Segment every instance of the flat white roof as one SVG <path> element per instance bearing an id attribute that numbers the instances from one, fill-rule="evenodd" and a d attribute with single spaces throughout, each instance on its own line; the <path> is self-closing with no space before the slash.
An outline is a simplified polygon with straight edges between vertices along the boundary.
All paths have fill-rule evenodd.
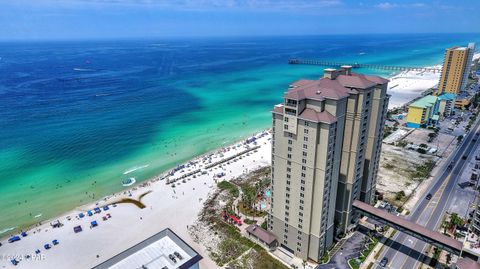
<path id="1" fill-rule="evenodd" d="M 93 268 L 96 269 L 128 269 L 137 268 L 160 269 L 189 268 L 203 258 L 196 252 L 173 232 L 169 229 L 165 229 L 159 233 L 130 248 Z M 169 258 L 169 255 L 173 255 L 175 261 Z"/>

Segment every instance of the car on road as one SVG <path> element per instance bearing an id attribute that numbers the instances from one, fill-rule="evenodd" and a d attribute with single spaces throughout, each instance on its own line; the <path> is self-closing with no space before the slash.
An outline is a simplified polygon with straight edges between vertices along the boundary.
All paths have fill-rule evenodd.
<path id="1" fill-rule="evenodd" d="M 388 258 L 386 257 L 385 257 L 380 261 L 379 265 L 382 267 L 385 267 L 386 266 L 388 262 Z"/>
<path id="2" fill-rule="evenodd" d="M 432 198 L 432 194 L 430 192 L 426 197 L 427 200 L 430 200 Z"/>

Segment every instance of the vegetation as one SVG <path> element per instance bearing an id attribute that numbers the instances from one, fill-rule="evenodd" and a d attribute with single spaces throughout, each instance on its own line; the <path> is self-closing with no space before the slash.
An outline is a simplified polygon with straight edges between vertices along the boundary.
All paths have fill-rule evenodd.
<path id="1" fill-rule="evenodd" d="M 223 180 L 225 181 L 222 181 L 217 184 L 218 188 L 222 190 L 226 190 L 229 191 L 232 196 L 236 198 L 237 197 L 239 196 L 239 191 L 238 187 L 234 184 L 230 182 Z"/>
<path id="2" fill-rule="evenodd" d="M 267 213 L 268 212 L 256 210 L 253 208 L 247 206 L 242 202 L 238 202 L 238 210 L 243 214 L 247 216 L 254 217 L 262 217 L 266 215 Z"/>
<path id="3" fill-rule="evenodd" d="M 330 258 L 328 253 L 327 250 L 321 258 L 320 263 L 320 264 L 324 264 L 328 263 Z"/>
<path id="4" fill-rule="evenodd" d="M 433 161 L 426 161 L 424 164 L 420 165 L 415 168 L 415 171 L 411 172 L 411 175 L 410 175 L 412 179 L 422 180 L 427 178 L 430 174 L 431 170 L 435 167 L 435 162 Z"/>
<path id="5" fill-rule="evenodd" d="M 353 258 L 349 260 L 348 261 L 349 266 L 353 269 L 358 269 L 361 263 L 358 263 L 360 262 L 356 259 L 358 258 Z"/>
<path id="6" fill-rule="evenodd" d="M 262 224 L 261 223 L 261 228 L 262 228 L 266 230 L 267 230 L 268 226 L 267 220 L 264 220 Z"/>
<path id="7" fill-rule="evenodd" d="M 403 190 L 398 192 L 397 192 L 395 196 L 395 200 L 397 200 L 397 201 L 402 199 L 406 196 L 404 191 Z"/>
<path id="8" fill-rule="evenodd" d="M 405 147 L 408 145 L 408 142 L 404 140 L 401 140 L 397 142 L 397 146 L 404 148 Z"/>
<path id="9" fill-rule="evenodd" d="M 463 135 L 459 135 L 458 137 L 457 135 L 457 142 L 460 143 L 461 143 L 461 142 L 463 139 Z"/>
<path id="10" fill-rule="evenodd" d="M 359 257 L 350 259 L 348 262 L 351 268 L 359 268 L 360 266 L 365 260 L 378 243 L 378 238 L 369 236 L 365 238 L 365 242 L 366 246 L 361 252 Z"/>
<path id="11" fill-rule="evenodd" d="M 386 163 L 383 167 L 386 169 L 391 170 L 396 167 L 394 165 L 390 163 Z"/>
<path id="12" fill-rule="evenodd" d="M 421 154 L 426 154 L 427 153 L 426 149 L 425 149 L 421 147 L 419 147 L 418 149 L 417 147 L 417 152 Z"/>

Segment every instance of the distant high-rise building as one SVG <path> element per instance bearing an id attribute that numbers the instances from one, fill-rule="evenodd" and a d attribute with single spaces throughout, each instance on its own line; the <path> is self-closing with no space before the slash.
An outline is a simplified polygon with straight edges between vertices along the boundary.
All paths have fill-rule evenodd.
<path id="1" fill-rule="evenodd" d="M 445 93 L 451 93 L 458 94 L 465 89 L 468 81 L 468 76 L 470 72 L 472 61 L 473 56 L 475 49 L 475 43 L 469 43 L 468 47 L 456 47 L 450 48 L 446 50 L 445 55 L 443 66 L 438 88 L 438 95 Z"/>
<path id="2" fill-rule="evenodd" d="M 345 66 L 340 70 L 326 69 L 323 78 L 316 80 L 300 80 L 292 84 L 284 96 L 283 104 L 275 106 L 273 112 L 272 167 L 272 207 L 269 217 L 269 229 L 276 235 L 279 242 L 283 247 L 303 259 L 320 260 L 325 251 L 333 242 L 335 230 L 339 233 L 344 232 L 355 219 L 352 213 L 352 201 L 358 199 L 371 204 L 375 191 L 375 179 L 377 174 L 382 134 L 388 103 L 387 86 L 388 80 L 375 76 L 368 76 L 352 73 L 350 66 Z"/>

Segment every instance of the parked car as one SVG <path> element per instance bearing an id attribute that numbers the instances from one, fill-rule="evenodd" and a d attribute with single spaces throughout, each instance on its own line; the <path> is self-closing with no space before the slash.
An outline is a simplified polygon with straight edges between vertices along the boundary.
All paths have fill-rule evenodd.
<path id="1" fill-rule="evenodd" d="M 427 200 L 430 200 L 432 198 L 432 194 L 429 193 L 426 197 Z"/>
<path id="2" fill-rule="evenodd" d="M 388 261 L 389 261 L 387 257 L 385 257 L 380 261 L 379 265 L 382 267 L 385 267 L 387 265 Z"/>

